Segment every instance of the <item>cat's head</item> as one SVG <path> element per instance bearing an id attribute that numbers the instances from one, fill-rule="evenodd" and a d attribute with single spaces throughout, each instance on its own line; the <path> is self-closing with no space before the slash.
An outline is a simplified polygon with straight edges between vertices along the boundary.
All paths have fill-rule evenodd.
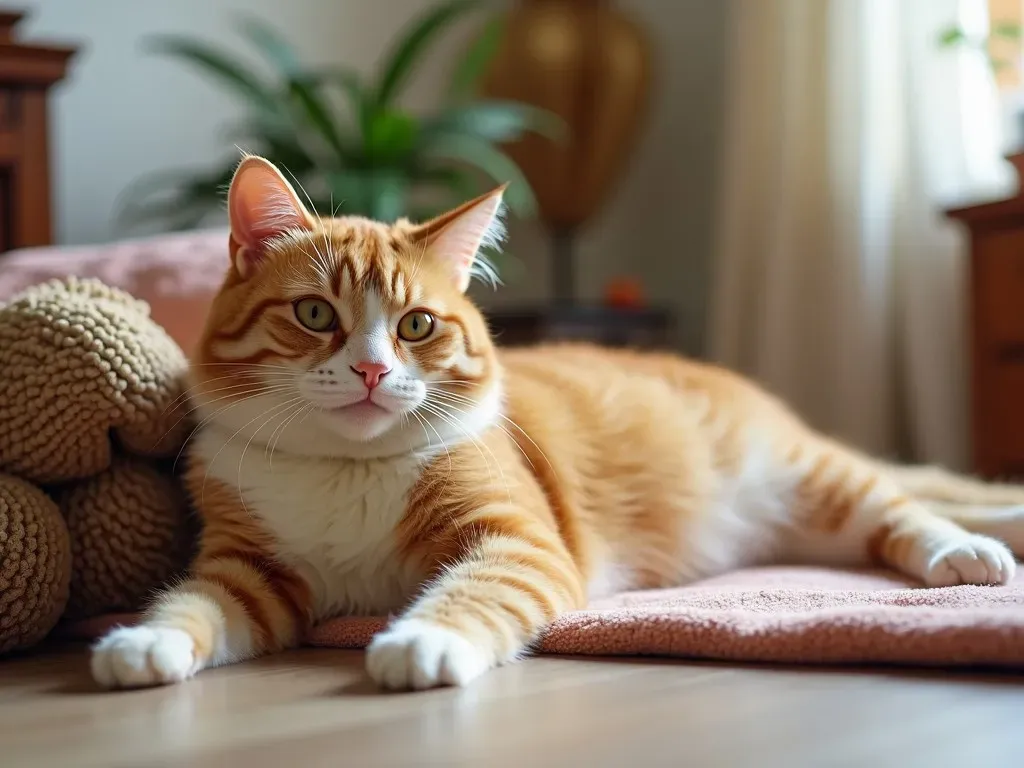
<path id="1" fill-rule="evenodd" d="M 464 294 L 474 273 L 482 269 L 477 251 L 500 240 L 502 187 L 421 225 L 402 220 L 391 226 L 359 217 L 321 219 L 308 211 L 288 181 L 267 160 L 249 155 L 239 165 L 229 190 L 230 260 L 227 277 L 213 303 L 193 367 L 194 395 L 201 417 L 225 431 L 275 449 L 312 455 L 363 457 L 388 456 L 476 434 L 495 420 L 500 400 L 499 368 L 483 316 Z"/>

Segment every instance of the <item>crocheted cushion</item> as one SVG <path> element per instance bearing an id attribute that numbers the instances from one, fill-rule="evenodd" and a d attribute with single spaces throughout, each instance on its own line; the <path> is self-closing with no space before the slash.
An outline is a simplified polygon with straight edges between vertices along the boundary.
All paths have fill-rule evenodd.
<path id="1" fill-rule="evenodd" d="M 72 484 L 58 493 L 57 501 L 70 533 L 73 570 L 70 599 L 65 616 L 70 619 L 86 618 L 106 612 L 139 610 L 158 587 L 172 580 L 184 570 L 192 553 L 196 532 L 183 489 L 170 472 L 160 471 L 146 460 L 117 456 L 109 470 L 89 479 Z"/>
<path id="2" fill-rule="evenodd" d="M 132 451 L 152 456 L 174 455 L 187 436 L 181 395 L 186 359 L 179 346 L 150 318 L 147 304 L 96 280 L 65 279 L 30 288 L 0 309 L 0 470 L 43 484 L 87 477 L 110 467 L 113 435 Z"/>
<path id="3" fill-rule="evenodd" d="M 56 624 L 68 601 L 71 560 L 68 533 L 57 506 L 39 489 L 17 478 L 0 474 L 0 653 L 29 647 L 43 638 Z"/>

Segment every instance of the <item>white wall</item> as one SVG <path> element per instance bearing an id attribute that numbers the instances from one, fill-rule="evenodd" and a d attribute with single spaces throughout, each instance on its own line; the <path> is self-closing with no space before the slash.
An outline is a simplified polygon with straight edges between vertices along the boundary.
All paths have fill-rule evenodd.
<path id="1" fill-rule="evenodd" d="M 24 26 L 25 37 L 84 44 L 66 82 L 54 93 L 57 230 L 61 243 L 98 242 L 119 236 L 112 219 L 120 192 L 134 179 L 153 169 L 211 162 L 224 154 L 220 130 L 231 123 L 236 110 L 221 92 L 175 62 L 141 54 L 142 38 L 157 32 L 189 32 L 232 43 L 231 12 L 254 12 L 274 23 L 289 38 L 301 42 L 310 60 L 371 67 L 398 26 L 432 0 L 38 0 L 28 3 L 33 17 Z M 651 300 L 669 305 L 678 314 L 682 346 L 693 351 L 700 348 L 710 250 L 724 58 L 724 31 L 728 3 L 723 0 L 619 0 L 618 7 L 635 15 L 648 29 L 657 55 L 656 91 L 648 120 L 627 173 L 607 206 L 579 243 L 580 294 L 596 297 L 607 279 L 622 272 L 637 273 L 646 280 Z M 542 298 L 547 292 L 547 243 L 534 224 L 512 227 L 512 247 L 528 269 L 526 276 L 491 299 L 500 303 Z M 410 94 L 413 105 L 428 105 L 443 74 L 446 57 L 459 43 L 456 34 L 418 76 L 419 87 Z"/>

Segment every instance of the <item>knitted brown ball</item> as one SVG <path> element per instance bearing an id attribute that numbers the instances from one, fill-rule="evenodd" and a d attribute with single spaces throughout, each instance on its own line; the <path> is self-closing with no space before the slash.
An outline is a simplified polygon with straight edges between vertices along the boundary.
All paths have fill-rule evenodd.
<path id="1" fill-rule="evenodd" d="M 71 561 L 68 532 L 57 507 L 41 490 L 17 478 L 0 474 L 0 653 L 26 648 L 41 640 L 56 624 L 67 604 Z"/>
<path id="2" fill-rule="evenodd" d="M 149 316 L 149 305 L 96 280 L 71 278 L 30 288 L 0 308 L 0 470 L 43 484 L 87 477 L 110 467 L 113 434 L 131 451 L 153 456 L 174 455 L 182 445 L 188 429 L 180 396 L 187 362 L 180 348 Z"/>
<path id="3" fill-rule="evenodd" d="M 71 484 L 57 495 L 58 504 L 67 522 L 73 557 L 71 592 L 65 618 L 81 619 L 107 612 L 135 611 L 141 608 L 157 588 L 178 576 L 186 567 L 192 552 L 196 532 L 184 492 L 171 474 L 157 469 L 144 459 L 116 456 L 109 470 L 89 479 Z"/>

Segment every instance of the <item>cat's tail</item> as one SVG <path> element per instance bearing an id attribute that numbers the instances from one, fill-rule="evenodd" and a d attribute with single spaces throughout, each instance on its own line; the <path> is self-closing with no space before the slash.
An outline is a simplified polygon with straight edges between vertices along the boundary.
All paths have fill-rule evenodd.
<path id="1" fill-rule="evenodd" d="M 1024 486 L 1002 483 L 990 483 L 935 467 L 921 467 L 886 465 L 886 470 L 909 495 L 929 506 L 932 510 L 972 532 L 984 534 L 1005 542 L 1018 557 L 1024 558 Z"/>

